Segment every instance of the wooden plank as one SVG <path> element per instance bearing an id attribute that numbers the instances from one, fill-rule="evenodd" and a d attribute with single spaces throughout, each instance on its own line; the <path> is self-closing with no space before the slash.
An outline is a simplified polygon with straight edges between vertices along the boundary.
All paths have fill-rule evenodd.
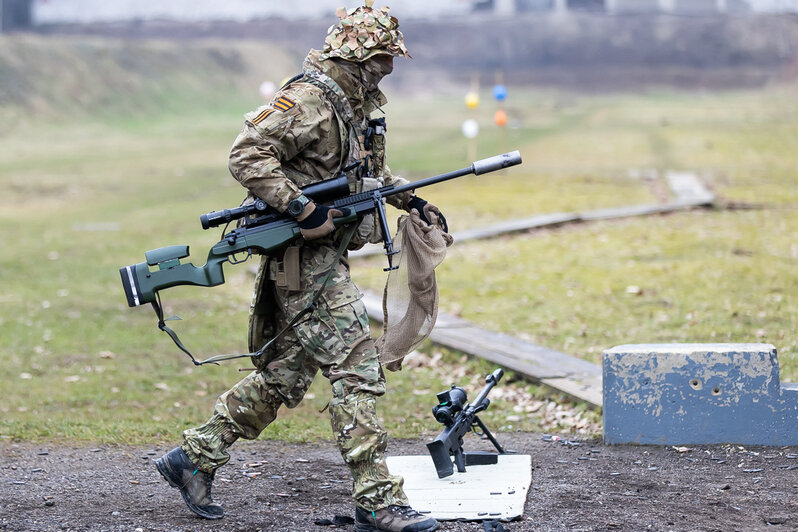
<path id="1" fill-rule="evenodd" d="M 538 382 L 567 395 L 595 407 L 601 407 L 601 366 L 552 349 L 530 343 L 506 334 L 485 330 L 463 319 L 440 312 L 436 325 L 429 338 L 434 343 L 491 361 L 505 368 L 521 374 L 533 382 Z M 383 316 L 381 296 L 367 291 L 363 299 L 370 317 L 376 321 L 382 322 Z"/>
<path id="2" fill-rule="evenodd" d="M 455 242 L 476 239 L 483 239 L 510 233 L 524 231 L 536 228 L 550 227 L 564 224 L 579 221 L 580 217 L 579 213 L 552 213 L 503 222 L 481 228 L 475 228 L 452 233 Z"/>
<path id="3" fill-rule="evenodd" d="M 509 335 L 486 330 L 472 326 L 453 329 L 436 328 L 429 337 L 435 342 L 451 346 L 461 351 L 477 354 L 484 358 L 498 362 L 512 363 L 529 369 L 528 373 L 537 380 L 548 378 L 600 374 L 600 368 L 596 365 L 551 349 L 526 342 Z"/>
<path id="4" fill-rule="evenodd" d="M 578 377 L 574 376 L 567 378 L 542 379 L 540 383 L 559 391 L 570 397 L 584 402 L 591 407 L 602 407 L 603 398 L 602 379 L 601 375 L 586 377 Z"/>

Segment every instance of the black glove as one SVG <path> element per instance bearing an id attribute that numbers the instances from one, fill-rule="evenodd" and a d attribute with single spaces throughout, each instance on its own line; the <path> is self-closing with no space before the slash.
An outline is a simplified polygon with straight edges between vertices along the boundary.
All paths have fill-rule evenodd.
<path id="1" fill-rule="evenodd" d="M 301 234 L 305 240 L 312 240 L 324 237 L 332 233 L 336 228 L 333 221 L 334 218 L 343 216 L 343 212 L 339 210 L 310 202 L 306 206 L 303 212 L 297 219 Z"/>
<path id="2" fill-rule="evenodd" d="M 444 232 L 448 233 L 448 225 L 446 220 L 442 213 L 435 205 L 428 202 L 414 195 L 408 203 L 408 209 L 410 210 L 414 209 L 418 211 L 421 219 L 429 225 L 431 225 L 429 214 L 434 213 L 437 217 L 440 225 L 441 225 Z"/>

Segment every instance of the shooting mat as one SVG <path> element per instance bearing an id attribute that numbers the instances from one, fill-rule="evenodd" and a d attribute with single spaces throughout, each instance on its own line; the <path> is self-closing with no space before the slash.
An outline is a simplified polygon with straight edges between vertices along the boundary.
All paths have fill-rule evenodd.
<path id="1" fill-rule="evenodd" d="M 430 456 L 387 456 L 387 463 L 391 473 L 404 476 L 404 489 L 412 506 L 415 510 L 440 520 L 494 520 L 509 521 L 523 515 L 524 507 L 532 476 L 530 455 L 507 454 L 498 456 L 498 464 L 490 465 L 468 466 L 465 473 L 454 472 L 451 476 L 441 479 L 437 477 L 436 469 Z"/>

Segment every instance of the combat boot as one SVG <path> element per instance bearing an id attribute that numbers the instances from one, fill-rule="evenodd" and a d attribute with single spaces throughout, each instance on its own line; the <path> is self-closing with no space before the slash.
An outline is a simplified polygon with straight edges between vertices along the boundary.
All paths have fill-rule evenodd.
<path id="1" fill-rule="evenodd" d="M 438 529 L 439 524 L 434 518 L 426 517 L 407 506 L 392 505 L 372 512 L 356 507 L 355 532 L 431 532 Z"/>
<path id="2" fill-rule="evenodd" d="M 182 448 L 177 447 L 156 461 L 156 466 L 159 472 L 168 482 L 171 486 L 179 489 L 188 508 L 197 515 L 207 519 L 220 519 L 225 515 L 221 506 L 213 501 L 211 495 L 211 485 L 215 475 L 199 471 L 190 460 Z"/>

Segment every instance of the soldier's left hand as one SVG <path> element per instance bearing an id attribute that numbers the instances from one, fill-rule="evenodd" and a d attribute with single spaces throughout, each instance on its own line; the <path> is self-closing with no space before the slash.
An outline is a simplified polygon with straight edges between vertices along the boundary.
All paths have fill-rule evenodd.
<path id="1" fill-rule="evenodd" d="M 419 212 L 421 219 L 430 225 L 432 225 L 431 218 L 436 218 L 438 225 L 440 225 L 444 232 L 448 233 L 448 225 L 446 219 L 443 215 L 438 207 L 428 202 L 414 195 L 408 203 L 408 210 L 416 209 Z"/>
<path id="2" fill-rule="evenodd" d="M 333 218 L 344 216 L 344 213 L 340 210 L 321 205 L 310 202 L 306 207 L 302 214 L 297 218 L 301 234 L 305 240 L 313 240 L 321 238 L 330 234 L 336 229 Z"/>

